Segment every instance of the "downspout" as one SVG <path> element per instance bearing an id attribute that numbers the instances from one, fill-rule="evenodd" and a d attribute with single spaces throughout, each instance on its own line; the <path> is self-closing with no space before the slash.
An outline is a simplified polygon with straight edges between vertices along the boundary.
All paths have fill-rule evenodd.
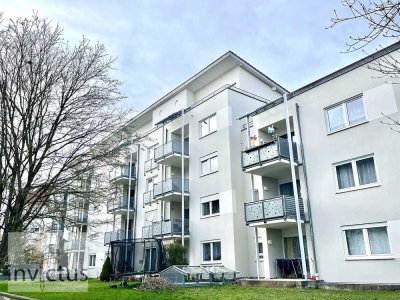
<path id="1" fill-rule="evenodd" d="M 315 244 L 314 233 L 312 216 L 311 211 L 310 198 L 308 180 L 306 168 L 306 163 L 303 145 L 302 133 L 300 121 L 300 114 L 299 107 L 298 103 L 295 104 L 296 108 L 297 122 L 298 123 L 300 142 L 300 146 L 302 161 L 302 166 L 303 174 L 305 181 L 307 196 L 308 200 L 307 207 L 310 225 L 310 230 L 311 236 L 312 246 L 314 257 L 315 273 L 318 274 L 318 269 L 316 255 Z"/>
<path id="2" fill-rule="evenodd" d="M 258 229 L 255 225 L 254 229 L 255 239 L 255 247 L 256 259 L 256 263 L 257 279 L 260 279 L 259 260 L 258 241 Z M 249 116 L 246 116 L 247 137 L 247 145 L 249 149 L 251 147 L 250 140 L 250 133 L 249 120 Z M 250 174 L 251 182 L 251 201 L 253 202 L 255 201 L 254 196 L 254 178 L 253 174 Z"/>
<path id="3" fill-rule="evenodd" d="M 182 231 L 181 236 L 182 234 L 181 241 L 183 248 L 185 243 L 184 240 L 185 233 L 184 226 L 185 222 L 184 217 L 184 207 L 185 209 L 184 202 L 184 182 L 185 184 L 184 175 L 184 107 L 182 110 L 182 118 L 181 139 L 181 163 L 182 165 L 181 172 L 181 215 Z M 170 229 L 173 230 L 173 224 L 171 223 L 172 228 Z"/>
<path id="4" fill-rule="evenodd" d="M 290 163 L 293 189 L 295 201 L 296 213 L 296 219 L 297 227 L 299 238 L 300 249 L 301 255 L 301 260 L 304 279 L 307 279 L 307 269 L 306 264 L 304 244 L 303 237 L 303 233 L 301 221 L 299 201 L 297 185 L 295 169 L 294 160 L 293 150 L 293 146 L 291 132 L 289 117 L 289 113 L 287 99 L 287 94 L 284 94 L 283 97 L 285 106 L 286 124 L 287 133 L 289 150 Z"/>

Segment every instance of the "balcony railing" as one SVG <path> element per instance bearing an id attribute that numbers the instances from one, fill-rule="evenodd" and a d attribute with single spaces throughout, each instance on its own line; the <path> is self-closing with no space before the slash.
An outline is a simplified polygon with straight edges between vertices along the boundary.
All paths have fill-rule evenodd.
<path id="1" fill-rule="evenodd" d="M 295 198 L 292 196 L 287 196 L 283 195 L 285 196 L 281 196 L 269 199 L 246 203 L 244 204 L 245 214 L 245 220 L 247 225 L 253 222 L 262 222 L 266 223 L 267 221 L 279 219 L 296 219 L 296 213 Z M 301 198 L 299 198 L 299 204 L 300 210 L 301 220 L 305 220 L 303 202 Z"/>
<path id="2" fill-rule="evenodd" d="M 126 196 L 113 200 L 110 200 L 107 204 L 107 210 L 108 212 L 112 212 L 118 210 L 127 210 L 128 208 L 128 197 Z M 130 210 L 133 210 L 134 208 L 134 197 L 130 197 L 130 201 L 129 206 Z"/>
<path id="3" fill-rule="evenodd" d="M 107 245 L 115 241 L 125 240 L 126 238 L 126 234 L 128 234 L 128 239 L 132 239 L 133 235 L 133 231 L 129 230 L 128 231 L 124 230 L 116 230 L 118 231 L 107 232 L 105 233 L 104 238 L 104 244 Z"/>
<path id="4" fill-rule="evenodd" d="M 129 165 L 124 165 L 119 168 L 118 168 L 114 174 L 112 174 L 111 180 L 125 179 L 129 179 Z M 135 179 L 136 177 L 135 171 L 135 167 L 133 164 L 131 167 L 131 179 Z"/>
<path id="5" fill-rule="evenodd" d="M 69 251 L 77 251 L 75 250 L 84 251 L 85 249 L 85 239 L 77 240 L 79 239 L 73 239 L 75 240 L 68 241 L 64 243 L 64 250 Z"/>
<path id="6" fill-rule="evenodd" d="M 278 140 L 272 141 L 252 148 L 242 152 L 242 165 L 243 169 L 260 165 L 266 162 L 281 158 L 289 159 L 289 149 L 288 140 L 281 138 L 276 139 Z M 297 161 L 298 159 L 296 143 L 293 142 L 293 152 L 294 160 Z"/>
<path id="7" fill-rule="evenodd" d="M 62 223 L 54 223 L 48 226 L 48 231 L 57 231 L 61 230 L 59 231 L 63 230 L 63 228 Z"/>
<path id="8" fill-rule="evenodd" d="M 153 221 L 152 225 L 142 227 L 142 238 L 159 238 L 163 236 L 167 237 L 170 236 L 182 236 L 182 219 L 172 219 L 170 220 L 154 222 Z M 189 220 L 185 218 L 184 223 L 184 235 L 189 235 Z"/>
<path id="9" fill-rule="evenodd" d="M 167 156 L 175 154 L 177 154 L 181 155 L 182 153 L 182 148 L 181 141 L 179 140 L 172 140 L 154 149 L 154 159 L 156 162 L 162 159 Z M 184 155 L 189 155 L 189 146 L 188 142 L 184 142 Z"/>
<path id="10" fill-rule="evenodd" d="M 88 213 L 86 212 L 81 212 L 81 213 L 73 215 L 72 220 L 72 222 L 78 224 L 83 223 L 87 223 L 88 219 Z"/>
<path id="11" fill-rule="evenodd" d="M 154 159 L 150 159 L 145 162 L 144 167 L 145 173 L 150 172 L 153 170 L 158 168 L 159 164 L 154 161 Z"/>
<path id="12" fill-rule="evenodd" d="M 173 193 L 182 193 L 182 179 L 179 177 L 172 177 L 172 178 L 159 182 L 155 184 L 154 185 L 153 194 L 154 192 L 154 198 L 156 198 L 166 194 Z M 184 183 L 184 187 L 183 192 L 185 193 L 189 193 L 189 180 L 185 178 Z"/>
<path id="13" fill-rule="evenodd" d="M 144 205 L 148 205 L 152 203 L 153 201 L 154 203 L 153 191 L 148 191 L 143 194 L 143 199 Z"/>

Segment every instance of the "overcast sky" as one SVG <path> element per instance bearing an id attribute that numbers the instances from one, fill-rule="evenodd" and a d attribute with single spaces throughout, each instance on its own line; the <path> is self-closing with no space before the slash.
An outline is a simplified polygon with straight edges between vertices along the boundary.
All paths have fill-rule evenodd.
<path id="1" fill-rule="evenodd" d="M 37 10 L 41 17 L 47 17 L 59 23 L 64 29 L 65 37 L 74 42 L 83 35 L 103 43 L 111 54 L 118 59 L 115 66 L 117 70 L 116 74 L 124 83 L 122 88 L 127 98 L 124 103 L 138 111 L 142 110 L 230 49 L 249 62 L 274 80 L 291 91 L 365 56 L 363 52 L 349 53 L 341 53 L 346 49 L 345 44 L 350 34 L 357 30 L 362 31 L 362 24 L 343 24 L 327 30 L 334 9 L 341 10 L 340 0 L 278 0 L 270 1 L 242 0 L 230 1 L 220 0 L 198 1 L 191 0 L 95 1 L 44 1 L 0 0 L 0 11 L 5 12 L 5 19 L 21 16 L 30 16 L 33 10 Z M 383 41 L 381 45 L 388 45 L 394 41 Z"/>

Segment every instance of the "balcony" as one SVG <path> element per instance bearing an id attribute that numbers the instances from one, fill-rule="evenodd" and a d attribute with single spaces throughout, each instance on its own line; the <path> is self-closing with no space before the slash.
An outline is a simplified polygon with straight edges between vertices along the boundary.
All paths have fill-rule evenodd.
<path id="1" fill-rule="evenodd" d="M 62 224 L 60 223 L 53 223 L 47 227 L 47 231 L 62 231 L 64 229 Z"/>
<path id="2" fill-rule="evenodd" d="M 150 160 L 145 161 L 144 166 L 145 173 L 153 172 L 153 171 L 158 169 L 159 165 L 159 164 L 154 161 L 154 159 L 150 159 Z"/>
<path id="3" fill-rule="evenodd" d="M 80 239 L 82 240 L 77 239 L 73 239 L 75 240 L 68 241 L 64 243 L 64 250 L 67 251 L 85 251 L 85 239 Z"/>
<path id="4" fill-rule="evenodd" d="M 154 149 L 154 161 L 157 163 L 177 167 L 182 167 L 182 146 L 180 140 L 172 140 L 163 145 L 160 146 Z M 189 146 L 188 142 L 184 142 L 184 154 L 183 152 L 184 159 L 189 159 Z"/>
<path id="5" fill-rule="evenodd" d="M 129 230 L 128 231 L 124 230 L 116 230 L 118 231 L 107 232 L 105 233 L 104 238 L 104 245 L 109 245 L 111 242 L 125 240 L 126 238 L 126 234 L 128 234 L 128 239 L 132 239 L 133 235 L 133 231 Z"/>
<path id="6" fill-rule="evenodd" d="M 170 220 L 154 222 L 149 226 L 144 226 L 142 229 L 142 238 L 161 238 L 165 239 L 178 238 L 182 236 L 182 219 L 173 219 Z M 189 221 L 187 218 L 184 222 L 184 233 L 185 237 L 189 237 Z"/>
<path id="7" fill-rule="evenodd" d="M 129 174 L 129 165 L 124 165 L 117 169 L 114 174 L 112 174 L 110 181 L 116 184 L 128 184 L 130 179 L 131 181 L 136 179 L 135 168 L 135 167 L 133 164 L 131 170 L 131 174 Z"/>
<path id="8" fill-rule="evenodd" d="M 79 212 L 79 213 L 72 216 L 71 221 L 72 224 L 70 225 L 78 225 L 84 224 L 88 222 L 88 213 L 86 212 Z"/>
<path id="9" fill-rule="evenodd" d="M 143 201 L 144 205 L 150 205 L 154 202 L 155 202 L 153 195 L 153 191 L 148 191 L 143 194 Z"/>
<path id="10" fill-rule="evenodd" d="M 279 178 L 287 175 L 290 170 L 289 145 L 287 140 L 279 137 L 277 140 L 262 144 L 258 146 L 249 149 L 242 152 L 242 167 L 244 172 L 257 175 L 275 178 Z M 293 142 L 293 154 L 295 163 L 297 163 L 298 159 L 296 143 Z"/>
<path id="11" fill-rule="evenodd" d="M 181 201 L 182 189 L 182 181 L 180 177 L 173 177 L 171 178 L 154 184 L 153 192 L 153 196 L 154 200 L 162 199 L 165 201 Z M 184 179 L 184 187 L 183 192 L 186 198 L 189 196 L 189 183 L 188 179 Z"/>
<path id="12" fill-rule="evenodd" d="M 279 196 L 274 198 L 262 200 L 254 202 L 245 203 L 244 205 L 246 225 L 263 227 L 268 228 L 280 228 L 280 229 L 293 226 L 296 222 L 296 217 L 295 198 L 292 196 Z M 300 197 L 299 201 L 301 221 L 305 220 L 304 208 L 302 199 Z"/>
<path id="13" fill-rule="evenodd" d="M 120 197 L 116 199 L 110 200 L 107 204 L 107 211 L 108 213 L 117 214 L 126 214 L 128 209 L 128 198 L 129 197 L 125 196 L 124 197 Z M 134 197 L 130 197 L 129 206 L 129 210 L 132 211 L 134 210 Z"/>

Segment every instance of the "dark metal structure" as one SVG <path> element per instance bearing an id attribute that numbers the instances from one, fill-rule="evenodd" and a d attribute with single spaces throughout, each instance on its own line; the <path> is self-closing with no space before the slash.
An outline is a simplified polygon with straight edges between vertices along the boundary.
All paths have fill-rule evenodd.
<path id="1" fill-rule="evenodd" d="M 114 241 L 110 243 L 110 255 L 113 274 L 123 276 L 152 274 L 160 272 L 163 267 L 163 257 L 162 244 L 161 240 L 153 239 L 132 239 L 128 240 L 124 240 Z"/>

